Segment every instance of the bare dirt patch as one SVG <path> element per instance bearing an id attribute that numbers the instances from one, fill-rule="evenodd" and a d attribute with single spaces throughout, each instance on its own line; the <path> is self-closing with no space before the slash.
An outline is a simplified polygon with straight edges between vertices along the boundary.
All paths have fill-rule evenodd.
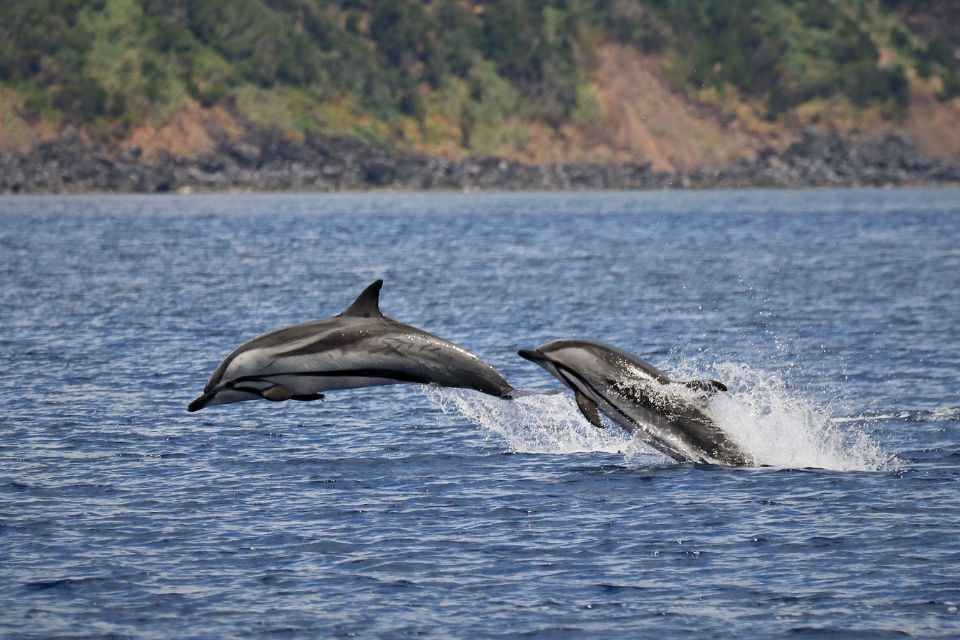
<path id="1" fill-rule="evenodd" d="M 653 169 L 667 171 L 705 165 L 719 165 L 736 158 L 753 157 L 757 150 L 771 143 L 769 137 L 747 127 L 743 118 L 734 117 L 724 118 L 719 109 L 697 104 L 674 91 L 660 74 L 658 61 L 641 56 L 635 49 L 614 44 L 606 44 L 597 49 L 597 64 L 590 76 L 605 115 L 603 123 L 581 129 L 575 136 L 582 153 L 589 155 L 606 155 L 610 161 L 649 161 Z"/>
<path id="2" fill-rule="evenodd" d="M 902 132 L 914 141 L 918 149 L 930 157 L 943 160 L 956 160 L 960 155 L 960 99 L 944 102 L 939 101 L 932 90 L 914 86 L 912 87 L 908 118 L 903 124 Z"/>
<path id="3" fill-rule="evenodd" d="M 163 153 L 176 157 L 193 158 L 213 150 L 215 145 L 215 136 L 224 135 L 232 139 L 239 137 L 241 130 L 232 116 L 222 108 L 204 109 L 194 106 L 177 113 L 163 124 L 158 126 L 148 123 L 141 124 L 133 128 L 120 147 L 127 149 L 138 148 L 145 160 L 150 160 Z"/>

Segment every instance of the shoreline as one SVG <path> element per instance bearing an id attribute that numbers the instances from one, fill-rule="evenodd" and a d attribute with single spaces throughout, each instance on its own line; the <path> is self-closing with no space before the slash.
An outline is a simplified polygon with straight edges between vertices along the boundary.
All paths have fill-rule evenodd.
<path id="1" fill-rule="evenodd" d="M 395 151 L 341 138 L 309 138 L 297 144 L 272 131 L 252 130 L 241 140 L 219 140 L 212 151 L 190 158 L 160 154 L 144 159 L 138 149 L 112 150 L 90 144 L 70 132 L 55 140 L 40 143 L 26 153 L 0 155 L 0 194 L 175 193 L 186 195 L 194 193 L 369 192 L 446 192 L 626 190 L 862 188 L 960 186 L 960 158 L 951 162 L 923 157 L 908 139 L 895 133 L 872 139 L 856 133 L 805 131 L 801 139 L 780 153 L 767 148 L 751 160 L 738 160 L 725 166 L 685 169 L 670 173 L 653 171 L 649 162 L 618 164 L 573 163 L 536 165 L 498 158 L 470 158 L 453 161 Z"/>
<path id="2" fill-rule="evenodd" d="M 592 188 L 540 190 L 532 189 L 519 190 L 501 189 L 467 190 L 460 191 L 454 190 L 377 189 L 332 191 L 308 190 L 252 190 L 234 189 L 214 191 L 139 192 L 131 191 L 94 191 L 0 193 L 0 201 L 20 201 L 64 198 L 73 199 L 125 198 L 160 199 L 221 197 L 232 198 L 320 197 L 343 198 L 371 196 L 389 197 L 394 196 L 511 196 L 515 195 L 552 196 L 602 194 L 690 194 L 714 192 L 718 193 L 738 191 L 745 193 L 812 193 L 834 191 L 869 192 L 892 191 L 960 191 L 960 182 L 942 182 L 938 183 L 920 183 L 875 185 L 781 186 L 740 186 L 632 189 L 604 189 Z"/>

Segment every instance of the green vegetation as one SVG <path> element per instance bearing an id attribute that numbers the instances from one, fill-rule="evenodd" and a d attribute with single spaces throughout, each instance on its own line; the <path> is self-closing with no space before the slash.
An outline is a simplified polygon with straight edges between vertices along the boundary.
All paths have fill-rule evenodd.
<path id="1" fill-rule="evenodd" d="M 879 105 L 892 114 L 908 105 L 911 69 L 921 78 L 940 77 L 943 101 L 960 95 L 960 67 L 956 46 L 905 21 L 904 12 L 924 10 L 897 0 L 357 0 L 32 0 L 0 3 L 0 83 L 19 94 L 30 118 L 74 122 L 106 135 L 120 135 L 137 122 L 158 121 L 191 103 L 222 107 L 249 120 L 302 134 L 316 132 L 394 139 L 417 138 L 425 145 L 459 131 L 457 144 L 477 152 L 492 152 L 523 139 L 522 121 L 556 128 L 603 117 L 586 77 L 596 46 L 615 40 L 656 56 L 691 96 L 708 87 L 721 96 L 731 89 L 760 106 L 772 120 L 811 100 L 840 97 L 859 108 Z"/>

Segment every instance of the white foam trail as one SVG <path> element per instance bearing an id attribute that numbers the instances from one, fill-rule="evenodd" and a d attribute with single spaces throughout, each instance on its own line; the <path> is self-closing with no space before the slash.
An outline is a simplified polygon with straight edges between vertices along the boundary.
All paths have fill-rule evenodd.
<path id="1" fill-rule="evenodd" d="M 426 395 L 446 414 L 457 413 L 483 428 L 490 437 L 496 437 L 504 441 L 510 450 L 518 453 L 565 454 L 588 452 L 619 453 L 630 459 L 640 456 L 655 462 L 665 462 L 669 460 L 619 428 L 611 427 L 601 430 L 583 419 L 569 394 L 533 395 L 507 401 L 467 390 L 433 387 L 424 387 Z"/>
<path id="2" fill-rule="evenodd" d="M 780 376 L 736 363 L 722 363 L 711 366 L 708 374 L 695 365 L 681 365 L 682 373 L 672 369 L 674 379 L 716 378 L 724 382 L 730 391 L 715 394 L 709 403 L 709 412 L 723 430 L 755 457 L 757 464 L 783 468 L 820 468 L 836 470 L 879 470 L 897 467 L 899 460 L 884 453 L 859 424 L 842 424 L 830 416 L 829 410 L 787 386 Z M 520 453 L 565 454 L 585 452 L 621 453 L 633 463 L 656 464 L 668 462 L 667 458 L 615 426 L 601 430 L 588 423 L 580 414 L 570 394 L 530 396 L 507 402 L 471 391 L 426 387 L 427 396 L 446 413 L 457 413 L 483 428 L 489 436 L 501 438 L 510 450 Z"/>

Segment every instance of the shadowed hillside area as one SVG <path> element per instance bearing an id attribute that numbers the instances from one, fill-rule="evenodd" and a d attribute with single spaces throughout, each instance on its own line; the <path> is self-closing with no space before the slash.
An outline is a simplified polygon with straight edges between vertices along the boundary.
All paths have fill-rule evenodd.
<path id="1" fill-rule="evenodd" d="M 960 6 L 952 0 L 531 0 L 527 1 L 411 0 L 33 0 L 0 3 L 0 191 L 406 188 L 530 188 L 943 183 L 960 181 Z"/>

